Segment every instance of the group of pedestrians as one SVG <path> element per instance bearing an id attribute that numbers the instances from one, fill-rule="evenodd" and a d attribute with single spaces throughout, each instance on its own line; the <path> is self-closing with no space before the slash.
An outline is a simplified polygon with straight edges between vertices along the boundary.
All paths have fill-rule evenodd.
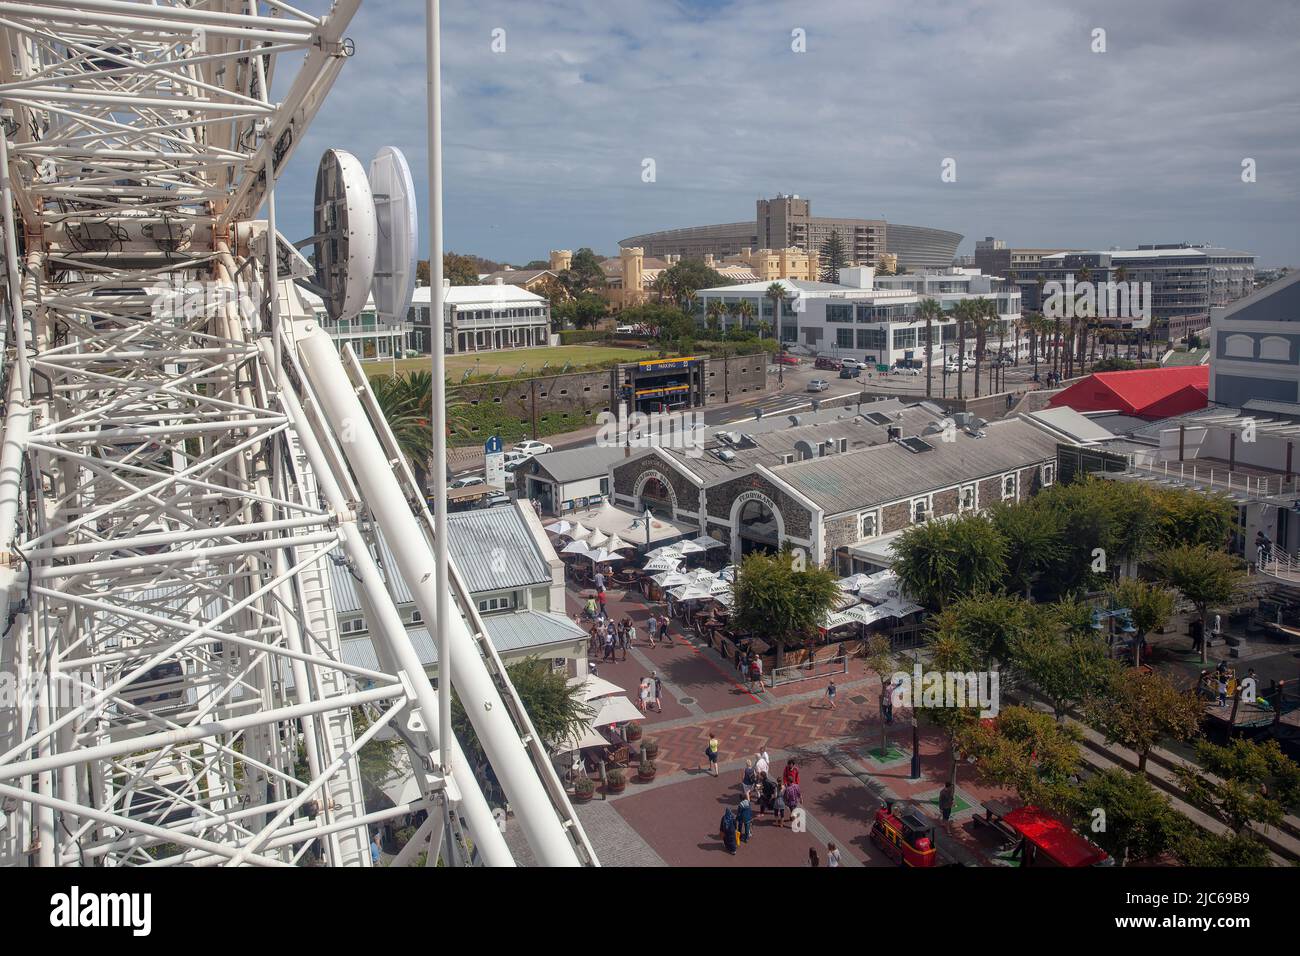
<path id="1" fill-rule="evenodd" d="M 627 661 L 627 653 L 635 638 L 635 627 L 630 617 L 626 616 L 619 622 L 605 617 L 598 617 L 589 628 L 590 652 L 593 656 L 603 650 L 601 660 L 612 661 L 619 659 L 615 656 L 617 651 L 621 650 L 622 654 L 621 660 Z"/>
<path id="2" fill-rule="evenodd" d="M 746 760 L 740 786 L 741 792 L 740 799 L 734 811 L 730 806 L 725 810 L 720 827 L 724 847 L 730 855 L 735 855 L 740 844 L 749 843 L 753 830 L 753 823 L 756 817 L 771 814 L 777 827 L 784 828 L 788 814 L 791 818 L 802 803 L 799 766 L 792 757 L 778 776 L 772 772 L 767 751 L 761 751 L 752 758 Z M 711 735 L 705 752 L 710 762 L 710 772 L 717 777 L 718 740 Z"/>
<path id="3" fill-rule="evenodd" d="M 657 712 L 662 713 L 662 680 L 655 670 L 649 677 L 642 678 L 639 686 L 638 705 L 643 712 L 647 712 L 652 706 Z"/>

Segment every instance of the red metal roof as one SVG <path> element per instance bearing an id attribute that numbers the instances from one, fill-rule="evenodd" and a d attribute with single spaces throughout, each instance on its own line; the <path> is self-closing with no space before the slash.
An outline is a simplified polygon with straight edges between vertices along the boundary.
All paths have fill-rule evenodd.
<path id="1" fill-rule="evenodd" d="M 1065 389 L 1050 400 L 1049 407 L 1069 407 L 1082 412 L 1112 410 L 1139 417 L 1157 418 L 1175 415 L 1205 407 L 1208 403 L 1209 366 L 1183 366 L 1165 368 L 1095 373 Z"/>
<path id="2" fill-rule="evenodd" d="M 1063 867 L 1077 867 L 1090 866 L 1107 858 L 1107 854 L 1076 833 L 1065 824 L 1039 808 L 1031 806 L 1022 806 L 1003 816 L 1004 821 L 1038 847 L 1053 860 Z"/>

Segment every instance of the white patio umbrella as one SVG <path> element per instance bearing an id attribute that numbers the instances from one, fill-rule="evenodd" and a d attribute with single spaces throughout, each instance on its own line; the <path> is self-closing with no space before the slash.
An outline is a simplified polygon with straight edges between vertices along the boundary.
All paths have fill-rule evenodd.
<path id="1" fill-rule="evenodd" d="M 869 575 L 859 573 L 848 577 L 842 578 L 838 582 L 838 586 L 842 591 L 855 593 L 871 580 Z"/>
<path id="2" fill-rule="evenodd" d="M 706 551 L 709 550 L 725 547 L 724 543 L 708 535 L 702 535 L 687 543 L 700 547 Z"/>
<path id="3" fill-rule="evenodd" d="M 724 580 L 734 582 L 736 577 L 737 569 L 736 565 L 732 564 L 725 567 L 718 573 L 718 577 Z"/>
<path id="4" fill-rule="evenodd" d="M 713 596 L 707 582 L 696 581 L 670 589 L 670 593 L 679 601 L 687 601 L 708 599 Z"/>
<path id="5" fill-rule="evenodd" d="M 611 552 L 604 548 L 593 549 L 582 553 L 582 557 L 587 558 L 597 564 L 625 560 L 624 556 L 617 553 Z"/>
<path id="6" fill-rule="evenodd" d="M 561 553 L 576 554 L 586 554 L 589 550 L 585 542 L 581 540 L 574 540 L 561 549 Z"/>
<path id="7" fill-rule="evenodd" d="M 599 529 L 595 529 L 586 540 L 589 547 L 594 549 L 605 545 L 610 539 L 608 535 Z"/>
<path id="8" fill-rule="evenodd" d="M 647 557 L 657 558 L 662 557 L 674 557 L 681 558 L 682 552 L 674 545 L 666 545 L 647 552 Z"/>
<path id="9" fill-rule="evenodd" d="M 693 541 L 685 540 L 677 541 L 673 546 L 680 554 L 687 555 L 697 553 L 702 553 L 707 549 Z"/>
<path id="10" fill-rule="evenodd" d="M 732 583 L 720 578 L 715 578 L 709 583 L 711 594 L 715 595 L 732 592 Z"/>
<path id="11" fill-rule="evenodd" d="M 592 532 L 579 522 L 575 522 L 567 533 L 573 540 L 586 539 Z"/>
<path id="12" fill-rule="evenodd" d="M 568 534 L 573 527 L 569 521 L 562 519 L 545 526 L 545 530 L 551 533 L 559 535 Z"/>
<path id="13" fill-rule="evenodd" d="M 676 571 L 681 563 L 681 558 L 665 557 L 652 558 L 646 562 L 642 569 L 651 572 L 667 572 Z"/>
<path id="14" fill-rule="evenodd" d="M 635 545 L 625 542 L 615 533 L 610 538 L 605 544 L 606 549 L 612 551 L 620 551 L 630 549 L 635 549 Z"/>
<path id="15" fill-rule="evenodd" d="M 693 583 L 694 579 L 691 575 L 675 570 L 656 575 L 652 578 L 659 586 L 666 589 L 676 587 Z"/>

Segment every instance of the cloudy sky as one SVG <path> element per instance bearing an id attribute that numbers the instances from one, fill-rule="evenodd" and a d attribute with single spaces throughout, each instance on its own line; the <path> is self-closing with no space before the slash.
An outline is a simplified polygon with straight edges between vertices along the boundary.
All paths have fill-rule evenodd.
<path id="1" fill-rule="evenodd" d="M 1254 252 L 1262 265 L 1300 264 L 1300 83 L 1296 60 L 1300 7 L 1291 0 L 1255 0 L 1244 6 L 1215 0 L 905 0 L 641 0 L 444 0 L 443 12 L 446 247 L 521 264 L 554 248 L 589 246 L 612 255 L 620 238 L 654 229 L 753 219 L 755 199 L 783 192 L 811 197 L 813 214 L 872 217 L 962 232 L 964 254 L 985 234 L 1019 245 L 1103 248 L 1140 242 L 1206 241 Z M 379 146 L 396 144 L 408 155 L 423 203 L 426 181 L 424 23 L 420 0 L 364 0 L 349 32 L 357 49 L 283 178 L 277 208 L 283 232 L 308 235 L 315 166 L 325 147 L 346 148 L 367 163 Z M 956 160 L 956 182 L 940 181 L 944 158 Z M 1255 160 L 1256 182 L 1241 181 L 1245 158 Z M 1105 52 L 1093 52 L 1093 30 L 1105 29 Z M 642 182 L 643 160 L 654 160 L 655 182 Z M 806 51 L 793 50 L 795 30 L 804 31 Z"/>

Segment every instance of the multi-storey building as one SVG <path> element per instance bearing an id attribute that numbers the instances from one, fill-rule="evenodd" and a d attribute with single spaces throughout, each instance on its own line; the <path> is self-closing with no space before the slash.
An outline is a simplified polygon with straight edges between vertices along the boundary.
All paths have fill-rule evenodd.
<path id="1" fill-rule="evenodd" d="M 542 296 L 498 279 L 493 284 L 472 286 L 444 286 L 444 340 L 447 353 L 456 353 L 547 346 L 550 340 L 550 308 L 548 300 Z M 408 315 L 410 333 L 409 348 L 425 355 L 431 351 L 430 330 L 431 287 L 423 286 L 415 289 Z"/>
<path id="2" fill-rule="evenodd" d="M 1015 321 L 1021 316 L 1020 293 L 1015 287 L 971 270 L 949 269 L 943 272 L 879 277 L 868 267 L 841 269 L 839 285 L 786 279 L 704 289 L 698 292 L 697 319 L 702 325 L 710 321 L 710 303 L 716 301 L 727 307 L 745 300 L 751 303 L 750 329 L 762 330 L 762 322 L 788 346 L 799 347 L 816 354 L 890 365 L 924 357 L 926 323 L 917 317 L 917 307 L 924 298 L 934 298 L 945 314 L 931 323 L 932 361 L 939 361 L 945 350 L 956 351 L 957 324 L 951 310 L 961 301 L 981 298 L 995 301 L 1003 327 L 989 333 L 989 346 L 1016 347 Z M 786 292 L 779 305 L 769 291 L 777 284 Z M 719 319 L 726 326 L 738 320 L 726 310 Z M 971 351 L 974 333 L 968 329 L 964 351 Z"/>
<path id="3" fill-rule="evenodd" d="M 830 235 L 839 234 L 848 262 L 875 267 L 884 253 L 896 254 L 899 268 L 908 270 L 950 267 L 962 237 L 959 233 L 925 227 L 889 223 L 882 219 L 813 217 L 809 198 L 780 194 L 774 198 L 757 200 L 754 221 L 670 229 L 622 239 L 620 246 L 641 248 L 645 255 L 660 257 L 671 255 L 702 259 L 708 254 L 720 259 L 739 255 L 743 250 L 797 248 L 809 253 L 819 252 Z"/>
<path id="4" fill-rule="evenodd" d="M 1071 276 L 1077 281 L 1085 274 L 1092 283 L 1115 282 L 1150 284 L 1151 336 L 1157 341 L 1175 342 L 1210 325 L 1210 307 L 1223 306 L 1252 292 L 1254 279 L 1254 255 L 1212 246 L 1169 245 L 1140 245 L 1136 249 L 1081 252 L 1061 252 L 1042 256 L 1037 266 L 1021 265 L 1015 271 L 1027 309 L 1042 310 L 1041 291 L 1047 282 L 1065 283 Z"/>

